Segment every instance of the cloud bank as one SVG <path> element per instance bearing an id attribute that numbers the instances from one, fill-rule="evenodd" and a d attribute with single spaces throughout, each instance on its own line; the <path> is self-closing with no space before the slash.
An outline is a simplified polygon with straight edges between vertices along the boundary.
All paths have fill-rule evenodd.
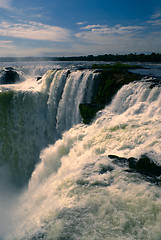
<path id="1" fill-rule="evenodd" d="M 66 28 L 50 25 L 49 25 L 34 21 L 24 21 L 20 20 L 15 23 L 7 21 L 0 22 L 0 35 L 2 38 L 0 42 L 0 47 L 1 55 L 13 56 L 16 54 L 20 56 L 27 56 L 31 55 L 44 56 L 61 56 L 84 55 L 93 54 L 93 55 L 109 53 L 125 53 L 134 52 L 138 53 L 143 52 L 147 53 L 152 52 L 160 52 L 161 46 L 161 32 L 159 27 L 161 24 L 161 20 L 159 14 L 149 18 L 149 21 L 143 22 L 138 25 L 123 25 L 119 24 L 112 26 L 97 23 L 95 24 L 87 24 L 87 22 L 76 22 L 77 28 L 76 30 L 70 30 Z"/>
<path id="2" fill-rule="evenodd" d="M 0 0 L 0 8 L 6 9 L 10 10 L 11 8 L 11 1 L 9 0 Z"/>
<path id="3" fill-rule="evenodd" d="M 36 22 L 28 22 L 12 23 L 4 21 L 0 23 L 0 34 L 1 36 L 10 37 L 27 39 L 36 40 L 42 40 L 56 42 L 61 42 L 66 41 L 69 39 L 70 33 L 67 29 L 55 26 L 48 25 Z"/>
<path id="4" fill-rule="evenodd" d="M 83 40 L 88 42 L 101 44 L 101 43 L 105 42 L 109 42 L 110 39 L 111 43 L 112 46 L 113 41 L 115 41 L 122 36 L 124 40 L 125 39 L 128 38 L 129 41 L 129 36 L 133 36 L 133 37 L 139 33 L 140 31 L 144 30 L 145 27 L 141 26 L 122 26 L 119 24 L 118 24 L 113 27 L 108 27 L 108 25 L 101 25 L 98 24 L 94 25 L 88 25 L 79 29 L 84 30 L 77 33 L 76 32 L 76 37 Z"/>
<path id="5" fill-rule="evenodd" d="M 160 17 L 161 17 L 161 12 L 160 12 L 153 14 L 151 17 L 151 19 L 156 19 Z"/>

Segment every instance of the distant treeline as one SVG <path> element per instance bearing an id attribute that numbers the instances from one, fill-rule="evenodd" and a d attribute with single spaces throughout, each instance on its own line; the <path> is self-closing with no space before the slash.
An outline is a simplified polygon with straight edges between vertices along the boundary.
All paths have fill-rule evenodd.
<path id="1" fill-rule="evenodd" d="M 143 53 L 141 54 L 135 54 L 129 53 L 131 54 L 118 55 L 120 54 L 113 55 L 115 54 L 108 54 L 95 56 L 91 55 L 86 56 L 70 57 L 64 57 L 56 58 L 60 61 L 108 61 L 115 61 L 138 62 L 161 62 L 161 54 L 157 53 L 154 53 L 147 55 Z"/>
<path id="2" fill-rule="evenodd" d="M 108 54 L 95 56 L 91 55 L 85 56 L 81 56 L 63 57 L 17 57 L 19 58 L 11 57 L 0 57 L 0 62 L 14 62 L 18 61 L 22 62 L 27 61 L 107 61 L 107 62 L 111 61 L 115 61 L 134 62 L 161 62 L 161 54 L 159 53 L 143 54 L 145 53 L 137 54 L 129 53 L 131 54 L 122 54 L 124 55 L 116 54 Z"/>

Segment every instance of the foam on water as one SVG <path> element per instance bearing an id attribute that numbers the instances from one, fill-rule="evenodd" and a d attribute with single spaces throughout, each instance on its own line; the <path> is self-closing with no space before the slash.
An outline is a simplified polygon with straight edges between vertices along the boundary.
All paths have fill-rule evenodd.
<path id="1" fill-rule="evenodd" d="M 72 126 L 79 123 L 81 119 L 79 111 L 79 104 L 87 100 L 90 102 L 92 89 L 94 86 L 92 79 L 94 79 L 98 74 L 88 70 L 84 71 L 55 70 L 50 70 L 46 73 L 45 73 L 39 81 L 31 76 L 21 83 L 1 85 L 0 102 L 0 133 L 1 137 L 0 144 L 0 163 L 2 164 L 6 163 L 10 165 L 11 170 L 14 177 L 18 183 L 22 184 L 28 180 L 36 164 L 39 160 L 40 151 L 48 145 L 58 139 L 64 131 L 69 129 Z M 85 89 L 90 80 L 90 88 L 85 91 Z"/>
<path id="2" fill-rule="evenodd" d="M 62 139 L 58 140 L 54 145 L 49 146 L 41 152 L 41 161 L 37 166 L 33 173 L 27 190 L 20 196 L 17 208 L 13 214 L 15 220 L 11 232 L 5 235 L 5 239 L 50 239 L 54 240 L 67 239 L 87 240 L 96 239 L 118 240 L 122 239 L 131 240 L 138 239 L 159 240 L 161 237 L 160 223 L 161 219 L 161 191 L 160 187 L 154 185 L 143 178 L 137 173 L 130 173 L 126 171 L 126 167 L 121 167 L 113 163 L 108 154 L 115 154 L 121 157 L 138 157 L 144 153 L 148 153 L 153 160 L 161 164 L 161 119 L 161 92 L 159 87 L 155 87 L 151 89 L 149 83 L 143 82 L 131 83 L 125 86 L 117 93 L 110 106 L 106 107 L 103 111 L 99 112 L 97 118 L 94 123 L 89 126 L 81 124 L 75 126 L 63 134 Z M 100 173 L 104 166 L 107 171 Z"/>

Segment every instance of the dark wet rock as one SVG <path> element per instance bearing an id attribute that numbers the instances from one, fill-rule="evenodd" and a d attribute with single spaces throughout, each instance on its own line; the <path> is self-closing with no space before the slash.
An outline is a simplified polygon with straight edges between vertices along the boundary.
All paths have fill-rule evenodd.
<path id="1" fill-rule="evenodd" d="M 128 162 L 127 158 L 120 157 L 115 155 L 109 155 L 107 156 L 111 159 L 115 159 L 111 162 L 119 166 L 123 167 L 127 165 L 128 163 Z"/>
<path id="2" fill-rule="evenodd" d="M 101 73 L 102 71 L 102 69 L 98 69 L 94 70 L 94 73 Z"/>
<path id="3" fill-rule="evenodd" d="M 8 71 L 14 71 L 14 68 L 12 67 L 5 67 L 5 70 Z"/>
<path id="4" fill-rule="evenodd" d="M 87 104 L 88 103 L 81 103 L 79 106 L 80 112 L 83 122 L 83 123 L 88 124 L 93 120 L 97 112 L 102 109 L 111 102 L 111 101 L 113 97 L 122 86 L 131 82 L 138 81 L 136 80 L 141 80 L 141 75 L 126 71 L 122 70 L 108 69 L 100 70 L 97 71 L 100 72 L 98 80 L 98 85 L 97 90 L 94 95 L 92 102 Z"/>
<path id="5" fill-rule="evenodd" d="M 147 181 L 153 183 L 153 184 L 161 186 L 161 178 L 158 177 L 161 176 L 161 166 L 157 165 L 154 161 L 149 158 L 147 154 L 143 154 L 139 159 L 137 159 L 133 157 L 129 158 L 125 158 L 119 157 L 115 155 L 108 155 L 109 158 L 113 159 L 112 163 L 122 167 L 126 167 L 126 170 L 124 171 L 131 173 L 137 173 L 141 174 L 142 178 Z"/>
<path id="6" fill-rule="evenodd" d="M 97 89 L 94 94 L 93 100 L 89 103 L 84 102 L 80 103 L 79 107 L 81 116 L 84 124 L 89 124 L 92 122 L 95 117 L 97 112 L 102 109 L 111 102 L 113 97 L 123 85 L 128 84 L 131 82 L 135 82 L 139 80 L 139 81 L 144 77 L 140 74 L 139 74 L 129 71 L 133 69 L 139 68 L 140 67 L 136 65 L 132 65 L 117 63 L 113 65 L 109 64 L 105 65 L 100 65 L 94 64 L 92 68 L 92 70 L 93 68 L 95 73 L 98 73 L 98 85 Z M 151 79 L 146 79 L 146 77 L 141 81 L 149 82 L 149 88 L 152 88 L 156 86 L 161 86 L 161 79 L 156 77 L 152 77 Z"/>
<path id="7" fill-rule="evenodd" d="M 151 89 L 157 86 L 160 87 L 161 85 L 161 78 L 159 77 L 154 77 L 150 79 L 145 77 L 142 81 L 145 82 L 143 81 L 150 83 L 149 88 Z"/>
<path id="8" fill-rule="evenodd" d="M 68 76 L 71 72 L 69 69 L 67 72 L 67 78 Z"/>
<path id="9" fill-rule="evenodd" d="M 37 77 L 36 81 L 38 81 L 42 79 L 42 77 L 40 76 L 38 77 Z"/>
<path id="10" fill-rule="evenodd" d="M 154 79 L 151 83 L 150 87 L 151 89 L 157 86 L 160 87 L 161 85 L 161 79 L 159 77 L 158 79 Z"/>
<path id="11" fill-rule="evenodd" d="M 93 103 L 89 104 L 91 103 L 87 103 L 85 104 L 80 104 L 79 107 L 80 113 L 83 118 L 83 123 L 88 124 L 90 124 L 91 120 L 93 120 L 93 119 L 98 111 L 102 109 L 103 108 L 102 104 L 97 104 Z"/>
<path id="12" fill-rule="evenodd" d="M 137 162 L 138 160 L 136 158 L 132 157 L 128 159 L 126 160 L 128 160 L 129 168 L 132 169 L 136 169 L 137 167 Z"/>
<path id="13" fill-rule="evenodd" d="M 1 82 L 3 84 L 10 84 L 20 81 L 20 77 L 18 73 L 11 67 L 7 67 L 6 69 L 5 67 L 5 71 L 2 73 Z"/>
<path id="14" fill-rule="evenodd" d="M 138 161 L 136 167 L 137 171 L 138 171 L 147 175 L 151 176 L 153 175 L 159 177 L 161 174 L 161 166 L 159 166 L 152 161 L 147 155 L 142 155 Z"/>

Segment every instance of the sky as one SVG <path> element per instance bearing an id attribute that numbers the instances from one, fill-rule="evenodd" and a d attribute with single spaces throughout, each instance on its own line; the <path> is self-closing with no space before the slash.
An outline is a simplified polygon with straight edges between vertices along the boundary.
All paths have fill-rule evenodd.
<path id="1" fill-rule="evenodd" d="M 74 0 L 0 0 L 0 57 L 13 56 L 19 57 L 24 56 L 69 56 L 115 54 L 142 53 L 149 54 L 153 52 L 161 53 L 161 0 Z"/>

